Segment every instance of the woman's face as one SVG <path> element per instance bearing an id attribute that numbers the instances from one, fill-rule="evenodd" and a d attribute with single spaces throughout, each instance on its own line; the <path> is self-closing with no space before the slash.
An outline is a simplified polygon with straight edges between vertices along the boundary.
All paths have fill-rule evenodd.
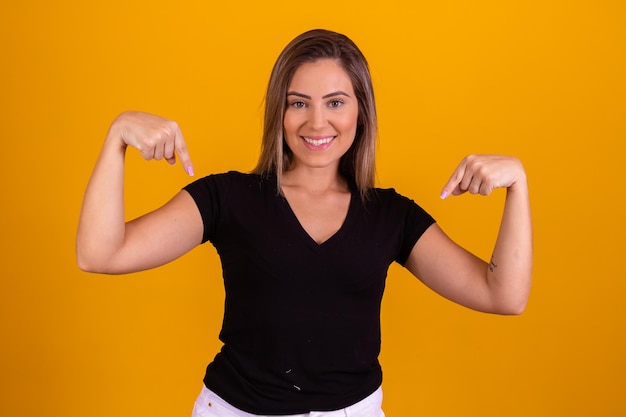
<path id="1" fill-rule="evenodd" d="M 303 64 L 296 71 L 287 91 L 287 105 L 283 122 L 286 143 L 294 155 L 291 169 L 303 166 L 314 168 L 332 168 L 338 171 L 339 161 L 354 142 L 357 128 L 358 104 L 350 78 L 343 68 L 334 60 L 325 59 Z"/>

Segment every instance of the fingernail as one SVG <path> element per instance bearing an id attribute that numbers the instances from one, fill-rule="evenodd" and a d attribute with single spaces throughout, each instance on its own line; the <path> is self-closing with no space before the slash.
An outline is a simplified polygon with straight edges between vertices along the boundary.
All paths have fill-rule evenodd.
<path id="1" fill-rule="evenodd" d="M 188 166 L 186 169 L 187 174 L 190 176 L 194 176 L 194 171 L 192 166 Z"/>
<path id="2" fill-rule="evenodd" d="M 440 197 L 441 199 L 445 199 L 448 195 L 448 192 L 444 190 L 441 194 Z"/>

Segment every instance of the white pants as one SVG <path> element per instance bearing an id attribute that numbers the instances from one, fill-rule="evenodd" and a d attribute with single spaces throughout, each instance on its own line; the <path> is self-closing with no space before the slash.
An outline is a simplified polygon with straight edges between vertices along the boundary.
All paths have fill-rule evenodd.
<path id="1" fill-rule="evenodd" d="M 364 399 L 353 405 L 339 410 L 331 411 L 314 411 L 309 413 L 285 416 L 281 417 L 385 417 L 384 413 L 381 408 L 382 402 L 382 388 L 378 388 L 374 393 Z M 204 386 L 201 392 L 197 399 L 192 413 L 192 417 L 259 417 L 258 415 L 252 414 L 242 411 L 231 405 Z"/>

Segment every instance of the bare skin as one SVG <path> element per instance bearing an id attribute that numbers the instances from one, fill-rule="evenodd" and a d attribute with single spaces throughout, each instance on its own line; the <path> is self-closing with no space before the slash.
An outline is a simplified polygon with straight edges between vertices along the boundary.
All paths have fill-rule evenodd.
<path id="1" fill-rule="evenodd" d="M 284 119 L 285 139 L 294 156 L 292 164 L 284 174 L 281 183 L 282 191 L 303 228 L 318 243 L 322 243 L 338 231 L 346 218 L 351 195 L 347 182 L 338 173 L 339 161 L 352 144 L 356 133 L 356 122 L 358 115 L 358 106 L 351 82 L 343 69 L 332 60 L 321 60 L 316 62 L 302 65 L 296 72 L 288 89 L 287 108 Z"/>
<path id="2" fill-rule="evenodd" d="M 287 185 L 283 184 L 282 187 L 283 192 L 292 210 L 298 219 L 299 223 L 314 241 L 321 244 L 334 235 L 341 227 L 347 215 L 351 197 L 350 190 L 334 189 L 329 189 L 317 192 L 302 188 L 296 185 Z"/>
<path id="3" fill-rule="evenodd" d="M 153 115 L 137 112 L 127 112 L 122 114 L 112 123 L 86 190 L 80 217 L 76 243 L 77 260 L 80 268 L 87 271 L 113 274 L 126 273 L 152 268 L 166 263 L 178 257 L 200 243 L 203 225 L 197 208 L 188 192 L 181 191 L 161 208 L 132 221 L 125 223 L 124 210 L 124 163 L 126 150 L 130 146 L 140 150 L 145 159 L 165 159 L 173 165 L 178 155 L 185 170 L 189 173 L 193 171 L 184 140 L 177 125 L 172 121 Z"/>
<path id="4" fill-rule="evenodd" d="M 203 226 L 197 207 L 188 193 L 182 190 L 162 207 L 130 222 L 124 221 L 123 179 L 125 153 L 129 147 L 138 149 L 145 159 L 164 159 L 173 164 L 177 156 L 185 171 L 191 174 L 193 170 L 184 140 L 176 122 L 145 113 L 129 112 L 121 114 L 111 125 L 85 194 L 77 236 L 77 259 L 80 268 L 87 271 L 105 273 L 126 273 L 156 267 L 177 258 L 199 244 L 202 238 Z M 442 199 L 467 193 L 488 196 L 497 188 L 506 188 L 507 194 L 502 220 L 490 263 L 485 262 L 456 244 L 435 224 L 428 229 L 415 245 L 405 266 L 426 285 L 446 298 L 472 309 L 499 314 L 519 314 L 524 310 L 530 290 L 532 262 L 532 230 L 526 174 L 518 158 L 498 155 L 471 155 L 462 160 L 443 188 Z M 302 226 L 316 242 L 322 243 L 338 231 L 346 217 L 350 201 L 350 191 L 346 181 L 339 173 L 339 160 L 353 141 L 358 111 L 349 78 L 334 61 L 322 60 L 312 64 L 303 64 L 295 73 L 288 91 L 298 93 L 289 97 L 284 123 L 287 144 L 294 153 L 294 162 L 284 174 L 281 185 L 283 193 Z"/>
<path id="5" fill-rule="evenodd" d="M 525 308 L 530 290 L 532 270 L 532 227 L 526 176 L 522 164 L 515 158 L 497 155 L 472 155 L 464 159 L 445 186 L 441 196 L 460 195 L 466 192 L 487 196 L 496 188 L 507 188 L 507 193 L 504 211 L 498 235 L 490 263 L 485 262 L 459 246 L 446 236 L 439 226 L 435 224 L 428 229 L 416 244 L 405 266 L 429 287 L 448 299 L 475 310 L 501 314 L 520 314 Z"/>

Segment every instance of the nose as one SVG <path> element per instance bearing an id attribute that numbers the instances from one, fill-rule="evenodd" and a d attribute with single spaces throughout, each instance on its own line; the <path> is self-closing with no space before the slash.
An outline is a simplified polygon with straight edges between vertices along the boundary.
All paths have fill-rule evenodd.
<path id="1" fill-rule="evenodd" d="M 313 129 L 318 130 L 326 127 L 327 123 L 327 119 L 324 110 L 321 106 L 312 106 L 309 115 L 309 123 Z"/>

